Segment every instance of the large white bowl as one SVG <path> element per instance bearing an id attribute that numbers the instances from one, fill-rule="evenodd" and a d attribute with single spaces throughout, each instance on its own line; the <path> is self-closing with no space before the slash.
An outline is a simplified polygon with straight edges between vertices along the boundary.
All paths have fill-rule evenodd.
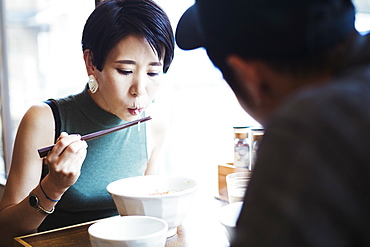
<path id="1" fill-rule="evenodd" d="M 228 238 L 229 242 L 231 242 L 234 236 L 235 226 L 236 228 L 236 223 L 243 205 L 243 202 L 235 202 L 224 206 L 219 210 L 219 216 L 218 218 L 221 223 L 225 228 L 226 230 L 226 234 Z"/>
<path id="2" fill-rule="evenodd" d="M 123 216 L 128 215 L 143 215 L 157 217 L 165 220 L 168 224 L 168 232 L 167 237 L 174 236 L 177 232 L 177 228 L 182 222 L 189 210 L 191 206 L 197 185 L 196 181 L 191 179 L 182 177 L 165 175 L 150 175 L 146 176 L 142 176 L 126 178 L 112 182 L 107 186 L 107 190 L 111 195 L 116 205 L 119 214 Z"/>
<path id="3" fill-rule="evenodd" d="M 92 247 L 165 247 L 168 225 L 164 220 L 157 218 L 145 216 L 118 216 L 120 217 L 115 217 L 104 219 L 90 226 L 88 230 Z"/>

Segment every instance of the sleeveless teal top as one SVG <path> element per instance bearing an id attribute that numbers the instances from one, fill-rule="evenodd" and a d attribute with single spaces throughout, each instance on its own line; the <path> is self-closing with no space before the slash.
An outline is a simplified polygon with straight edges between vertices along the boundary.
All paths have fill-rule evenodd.
<path id="1" fill-rule="evenodd" d="M 39 228 L 39 231 L 47 230 L 59 227 L 85 222 L 118 214 L 114 202 L 105 187 L 111 182 L 120 179 L 135 176 L 144 175 L 148 159 L 146 140 L 146 127 L 144 122 L 139 128 L 135 126 L 115 132 L 88 142 L 87 155 L 81 169 L 81 174 L 76 183 L 69 188 L 55 207 L 55 212 L 47 217 Z M 60 115 L 61 125 L 61 130 L 71 134 L 76 133 L 83 135 L 127 123 L 116 116 L 101 109 L 91 98 L 86 88 L 82 93 L 64 98 L 56 100 Z"/>

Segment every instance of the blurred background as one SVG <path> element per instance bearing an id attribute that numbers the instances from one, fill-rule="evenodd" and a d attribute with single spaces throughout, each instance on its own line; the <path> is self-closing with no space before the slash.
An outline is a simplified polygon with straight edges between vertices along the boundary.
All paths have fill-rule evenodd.
<path id="1" fill-rule="evenodd" d="M 0 150 L 0 184 L 4 184 L 9 168 L 13 143 L 19 122 L 29 106 L 50 98 L 57 98 L 81 92 L 88 80 L 82 57 L 81 36 L 85 21 L 95 6 L 95 0 L 0 0 L 0 58 L 1 127 Z M 217 189 L 217 164 L 233 162 L 233 126 L 260 125 L 242 110 L 229 87 L 223 80 L 221 73 L 211 64 L 203 48 L 186 52 L 176 48 L 174 61 L 164 79 L 161 89 L 156 101 L 168 123 L 169 131 L 165 154 L 161 163 L 160 173 L 179 174 L 192 177 L 205 183 L 210 184 L 210 188 Z M 156 2 L 168 13 L 174 30 L 182 13 L 193 4 L 194 0 L 157 0 Z M 370 0 L 356 0 L 354 2 L 358 10 L 356 18 L 356 28 L 362 33 L 367 33 L 370 29 Z"/>

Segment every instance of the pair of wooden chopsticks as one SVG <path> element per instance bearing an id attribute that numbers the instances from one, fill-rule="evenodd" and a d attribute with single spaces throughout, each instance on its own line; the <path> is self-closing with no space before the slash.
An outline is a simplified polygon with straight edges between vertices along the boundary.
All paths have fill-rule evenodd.
<path id="1" fill-rule="evenodd" d="M 152 119 L 150 116 L 143 118 L 126 123 L 118 126 L 103 130 L 84 135 L 84 136 L 81 137 L 81 140 L 88 141 L 92 140 L 105 135 L 124 129 L 149 120 Z M 40 158 L 41 158 L 45 157 L 48 153 L 54 146 L 55 145 L 51 145 L 46 147 L 38 149 L 38 151 Z"/>

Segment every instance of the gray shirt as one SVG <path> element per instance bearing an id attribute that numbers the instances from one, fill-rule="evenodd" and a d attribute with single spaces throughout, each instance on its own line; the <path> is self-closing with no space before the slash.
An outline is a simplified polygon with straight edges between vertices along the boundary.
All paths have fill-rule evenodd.
<path id="1" fill-rule="evenodd" d="M 243 207 L 237 226 L 237 236 L 232 247 L 245 246 L 286 246 L 326 246 L 369 246 L 370 240 L 370 77 L 370 64 L 365 64 L 339 74 L 335 82 L 322 87 L 305 89 L 285 104 L 265 127 L 265 135 L 259 150 L 257 163 L 247 190 Z M 370 42 L 367 37 L 367 45 L 361 50 L 369 62 Z"/>

